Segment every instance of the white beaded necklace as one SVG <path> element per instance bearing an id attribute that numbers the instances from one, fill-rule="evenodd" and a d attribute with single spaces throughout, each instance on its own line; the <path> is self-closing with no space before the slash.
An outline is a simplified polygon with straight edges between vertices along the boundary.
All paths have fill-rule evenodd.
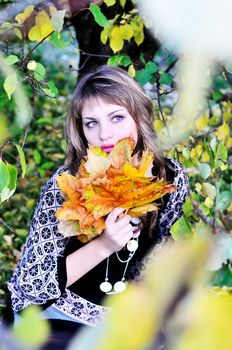
<path id="1" fill-rule="evenodd" d="M 108 295 L 109 294 L 113 294 L 123 292 L 126 288 L 125 276 L 129 263 L 138 247 L 138 237 L 134 239 L 131 239 L 127 244 L 127 250 L 130 252 L 128 257 L 127 260 L 122 260 L 119 256 L 118 252 L 116 252 L 117 260 L 118 258 L 119 262 L 124 263 L 126 264 L 124 270 L 121 280 L 116 282 L 113 287 L 113 285 L 109 282 L 108 274 L 109 270 L 109 260 L 110 258 L 108 256 L 106 263 L 106 267 L 105 280 L 100 285 L 100 290 Z"/>

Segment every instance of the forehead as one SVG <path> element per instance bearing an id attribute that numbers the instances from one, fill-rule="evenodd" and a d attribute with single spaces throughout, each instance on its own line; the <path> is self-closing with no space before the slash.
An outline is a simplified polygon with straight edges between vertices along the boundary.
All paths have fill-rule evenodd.
<path id="1" fill-rule="evenodd" d="M 107 99 L 99 97 L 90 97 L 92 98 L 88 98 L 83 102 L 82 109 L 82 117 L 84 117 L 90 115 L 94 113 L 99 112 L 99 113 L 104 110 L 106 113 L 110 113 L 119 110 L 128 110 L 123 105 L 111 100 L 112 99 Z"/>

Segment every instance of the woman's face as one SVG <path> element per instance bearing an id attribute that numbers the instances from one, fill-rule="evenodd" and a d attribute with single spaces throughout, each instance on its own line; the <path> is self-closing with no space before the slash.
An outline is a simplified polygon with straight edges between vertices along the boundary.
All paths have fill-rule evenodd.
<path id="1" fill-rule="evenodd" d="M 107 102 L 100 98 L 93 98 L 86 101 L 83 106 L 82 113 L 83 130 L 87 141 L 90 145 L 97 146 L 101 147 L 105 152 L 109 153 L 117 142 L 122 139 L 131 136 L 134 140 L 136 145 L 138 138 L 138 130 L 134 120 L 125 107 L 116 104 L 112 104 Z"/>

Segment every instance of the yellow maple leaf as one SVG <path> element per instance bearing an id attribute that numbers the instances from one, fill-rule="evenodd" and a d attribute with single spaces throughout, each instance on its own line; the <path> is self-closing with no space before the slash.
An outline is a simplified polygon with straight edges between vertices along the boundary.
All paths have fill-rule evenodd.
<path id="1" fill-rule="evenodd" d="M 149 203 L 150 204 L 143 205 L 133 208 L 129 209 L 128 213 L 127 214 L 132 216 L 133 217 L 141 217 L 141 216 L 146 214 L 147 212 L 154 211 L 158 209 L 156 205 Z"/>
<path id="2" fill-rule="evenodd" d="M 110 161 L 112 166 L 116 168 L 120 168 L 124 165 L 126 161 L 131 159 L 131 154 L 135 145 L 135 143 L 132 137 L 129 137 L 119 141 L 114 147 L 112 151 L 110 152 L 109 157 Z"/>
<path id="3" fill-rule="evenodd" d="M 75 200 L 79 199 L 81 196 L 80 189 L 81 185 L 79 180 L 76 177 L 69 174 L 64 173 L 60 176 L 57 176 L 56 180 L 58 185 L 62 192 L 70 198 L 70 199 Z"/>
<path id="4" fill-rule="evenodd" d="M 23 24 L 26 19 L 30 17 L 34 9 L 34 7 L 35 6 L 31 5 L 27 7 L 26 7 L 23 12 L 18 14 L 15 16 L 15 20 L 20 24 Z"/>
<path id="5" fill-rule="evenodd" d="M 107 154 L 98 147 L 89 146 L 89 148 L 87 151 L 87 157 L 88 159 L 84 166 L 90 176 L 96 177 L 103 176 L 107 170 L 110 166 L 110 161 L 107 157 Z"/>

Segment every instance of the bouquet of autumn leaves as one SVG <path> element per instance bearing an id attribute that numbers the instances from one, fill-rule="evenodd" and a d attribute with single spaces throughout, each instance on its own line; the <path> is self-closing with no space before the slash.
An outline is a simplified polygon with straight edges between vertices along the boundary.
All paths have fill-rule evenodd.
<path id="1" fill-rule="evenodd" d="M 165 181 L 149 176 L 148 171 L 151 169 L 153 161 L 153 154 L 145 150 L 139 158 L 137 154 L 131 156 L 135 145 L 132 138 L 128 137 L 119 141 L 108 155 L 100 147 L 90 146 L 87 151 L 87 155 L 83 160 L 76 176 L 65 173 L 57 177 L 57 184 L 66 197 L 62 207 L 56 211 L 56 216 L 60 222 L 58 226 L 59 232 L 66 237 L 76 235 L 78 239 L 84 243 L 89 241 L 101 234 L 105 227 L 105 220 L 107 215 L 116 207 L 125 208 L 128 214 L 132 217 L 140 217 L 147 213 L 158 209 L 154 201 L 175 190 L 175 186 Z"/>

